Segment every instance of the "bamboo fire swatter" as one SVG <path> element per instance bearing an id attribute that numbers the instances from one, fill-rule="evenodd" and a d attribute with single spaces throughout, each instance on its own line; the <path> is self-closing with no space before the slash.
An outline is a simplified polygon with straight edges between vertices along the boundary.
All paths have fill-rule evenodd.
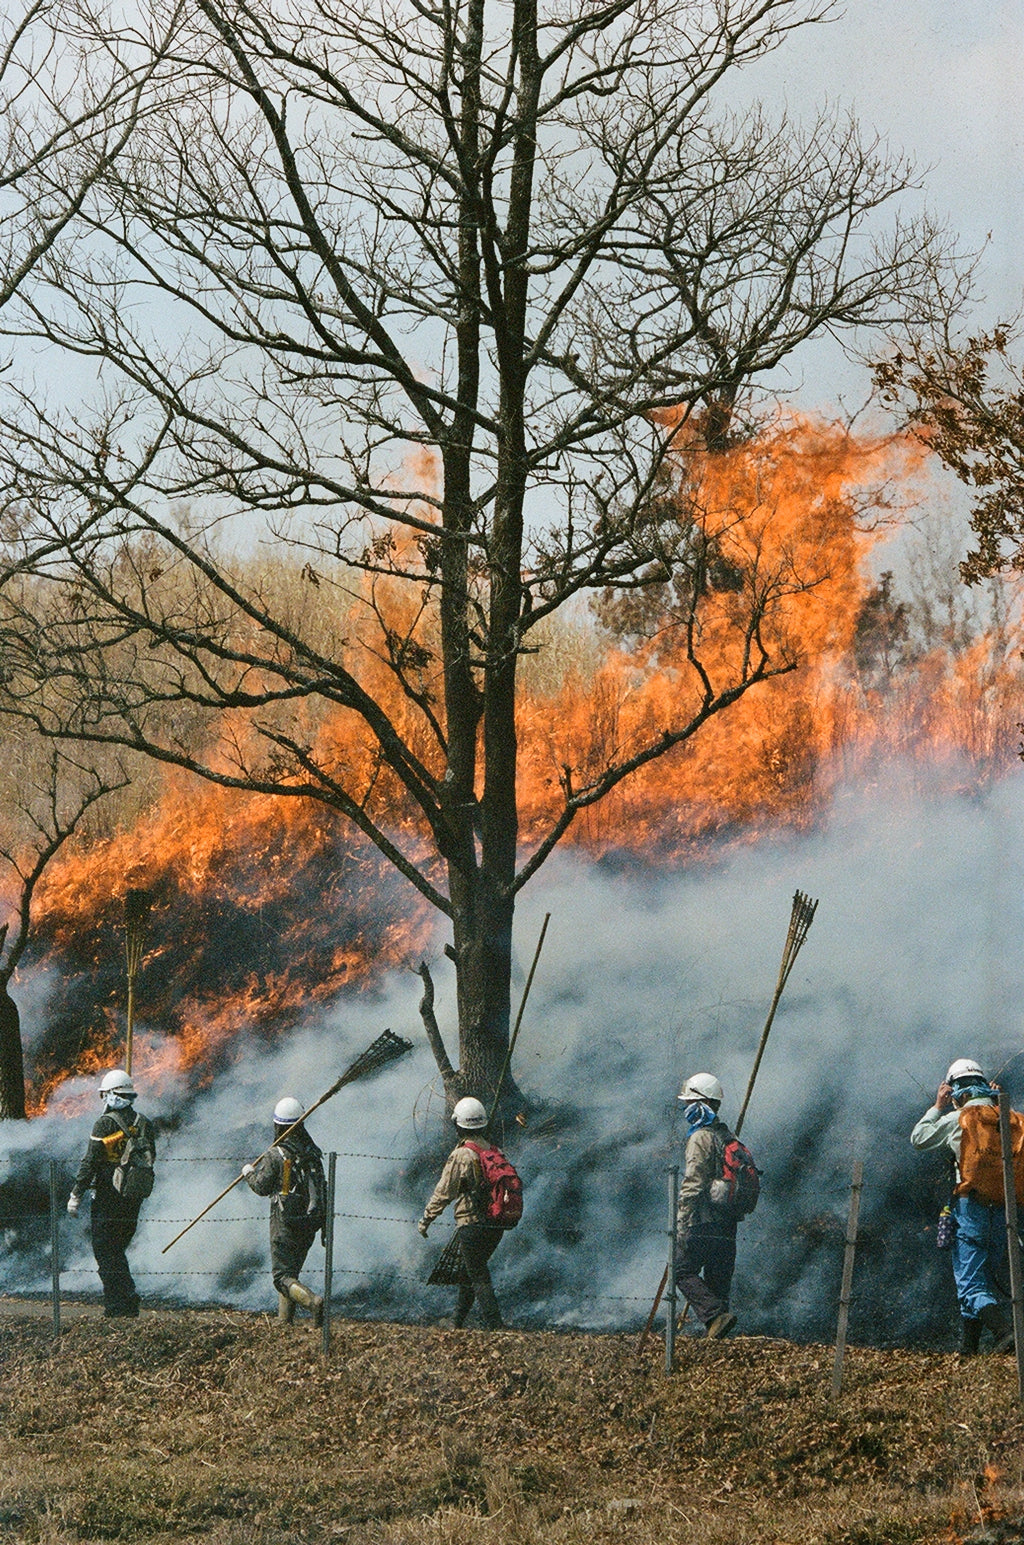
<path id="1" fill-rule="evenodd" d="M 149 893 L 142 889 L 128 889 L 125 896 L 125 939 L 127 982 L 127 1011 L 125 1059 L 125 1071 L 130 1077 L 132 1068 L 135 984 L 142 954 L 151 901 Z"/>
<path id="2" fill-rule="evenodd" d="M 459 1229 L 456 1228 L 444 1248 L 427 1280 L 428 1285 L 443 1286 L 461 1286 L 469 1281 L 459 1235 Z"/>
<path id="3" fill-rule="evenodd" d="M 734 1128 L 734 1135 L 739 1136 L 778 1005 L 798 954 L 807 936 L 819 902 L 798 891 L 794 895 L 789 926 L 775 991 L 764 1028 L 762 1032 L 742 1106 Z M 666 1265 L 649 1315 L 637 1344 L 636 1357 L 641 1355 L 649 1335 L 668 1280 L 668 1266 Z"/>
<path id="4" fill-rule="evenodd" d="M 379 1036 L 349 1067 L 300 1117 L 275 1138 L 275 1143 L 282 1142 L 311 1115 L 346 1085 L 375 1073 L 388 1063 L 412 1049 L 412 1043 L 397 1035 L 388 1029 Z M 241 1173 L 161 1249 L 161 1254 L 165 1253 L 228 1194 L 244 1177 Z M 258 1163 L 272 1150 L 268 1147 L 253 1163 Z"/>
<path id="5" fill-rule="evenodd" d="M 734 1130 L 736 1136 L 740 1133 L 777 1008 L 796 959 L 808 933 L 819 902 L 798 891 L 794 894 L 789 928 L 782 956 L 777 984 L 765 1025 L 762 1032 L 743 1102 Z"/>

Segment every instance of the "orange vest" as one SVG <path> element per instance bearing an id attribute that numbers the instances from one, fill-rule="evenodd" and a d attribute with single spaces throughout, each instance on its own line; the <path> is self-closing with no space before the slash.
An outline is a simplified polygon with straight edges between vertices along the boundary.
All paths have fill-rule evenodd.
<path id="1" fill-rule="evenodd" d="M 1002 1205 L 1004 1201 L 1003 1168 L 998 1109 L 995 1105 L 971 1104 L 959 1113 L 961 1140 L 959 1167 L 960 1179 L 955 1188 L 956 1196 L 970 1194 L 987 1205 Z M 1024 1114 L 1011 1110 L 1009 1118 L 1015 1189 L 1018 1206 L 1024 1206 Z"/>

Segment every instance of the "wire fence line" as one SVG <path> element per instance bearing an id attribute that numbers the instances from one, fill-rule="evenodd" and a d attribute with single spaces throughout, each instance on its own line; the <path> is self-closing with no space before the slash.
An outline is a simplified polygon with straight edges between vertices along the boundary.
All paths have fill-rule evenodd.
<path id="1" fill-rule="evenodd" d="M 332 1301 L 348 1307 L 348 1313 L 374 1312 L 390 1293 L 423 1292 L 427 1275 L 382 1267 L 342 1267 L 334 1264 L 335 1222 L 382 1225 L 413 1230 L 418 1214 L 359 1213 L 338 1208 L 335 1198 L 335 1167 L 338 1159 L 365 1159 L 409 1165 L 438 1157 L 348 1152 L 324 1154 L 329 1172 L 324 1279 L 324 1354 L 331 1343 Z M 764 1215 L 741 1224 L 741 1242 L 752 1252 L 762 1245 L 788 1244 L 800 1250 L 815 1273 L 838 1271 L 844 1248 L 849 1249 L 848 1228 L 831 1200 L 849 1200 L 849 1185 L 817 1188 L 818 1212 L 780 1229 Z M 133 1274 L 153 1285 L 153 1293 L 171 1307 L 192 1296 L 194 1302 L 218 1301 L 226 1307 L 253 1307 L 230 1303 L 234 1291 L 249 1294 L 253 1279 L 266 1272 L 266 1266 L 248 1259 L 216 1268 L 195 1266 L 195 1254 L 177 1267 L 155 1268 L 133 1267 Z M 49 1206 L 0 1217 L 0 1228 L 14 1228 L 34 1218 L 39 1226 L 48 1216 L 53 1288 L 54 1339 L 60 1335 L 60 1299 L 63 1284 L 68 1284 L 79 1299 L 83 1283 L 96 1281 L 96 1268 L 83 1264 L 63 1265 L 61 1257 L 68 1246 L 68 1224 L 65 1212 L 66 1164 L 49 1159 Z M 533 1318 L 548 1303 L 557 1323 L 564 1307 L 571 1307 L 574 1323 L 591 1306 L 610 1315 L 614 1307 L 620 1311 L 619 1330 L 642 1322 L 653 1301 L 651 1293 L 583 1293 L 567 1281 L 563 1290 L 558 1284 L 539 1292 Z M 188 1219 L 141 1214 L 141 1228 L 198 1223 L 202 1225 L 267 1225 L 266 1198 L 263 1206 L 260 1211 Z M 590 1251 L 609 1240 L 610 1230 L 582 1225 L 566 1231 L 542 1226 L 543 1241 L 557 1246 L 561 1240 Z M 786 1301 L 801 1319 L 805 1310 L 814 1313 L 833 1297 L 830 1289 L 820 1293 L 805 1280 L 803 1293 L 795 1280 L 786 1290 Z M 668 1302 L 662 1304 L 668 1368 L 675 1335 L 695 1335 L 701 1327 L 675 1320 L 684 1300 Z M 846 1313 L 866 1308 L 873 1319 L 896 1327 L 896 1317 L 879 1314 L 871 1292 L 857 1293 L 847 1286 L 839 1300 Z M 666 1212 L 666 1227 L 629 1228 L 630 1243 L 658 1241 L 667 1256 L 673 1234 L 672 1220 Z M 165 1163 L 238 1163 L 235 1157 L 222 1154 L 191 1154 Z M 213 1291 L 199 1299 L 193 1292 L 176 1296 L 172 1288 L 176 1281 L 217 1284 Z M 334 1278 L 347 1284 L 336 1302 L 331 1292 Z M 886 1194 L 886 1182 L 873 1182 L 862 1188 Z M 436 1230 L 441 1235 L 452 1226 L 447 1218 Z M 650 1249 L 648 1258 L 658 1263 L 665 1257 Z M 88 1237 L 81 1220 L 77 1226 L 77 1238 Z M 922 1236 L 928 1239 L 928 1221 L 922 1217 Z M 344 1259 L 344 1239 L 341 1235 L 340 1250 Z M 873 1231 L 861 1234 L 866 1241 Z M 804 1268 L 797 1263 L 797 1277 Z"/>
<path id="2" fill-rule="evenodd" d="M 328 1219 L 325 1276 L 325 1352 L 330 1345 L 330 1278 L 357 1279 L 370 1295 L 409 1285 L 421 1291 L 426 1284 L 425 1275 L 393 1270 L 334 1266 L 334 1222 L 362 1222 L 413 1229 L 417 1216 L 350 1212 L 337 1208 L 335 1198 L 335 1168 L 338 1158 L 363 1158 L 407 1164 L 413 1161 L 407 1156 L 349 1153 L 325 1154 L 329 1167 Z M 50 1160 L 50 1205 L 0 1217 L 0 1229 L 24 1225 L 29 1218 L 49 1219 L 53 1288 L 54 1337 L 59 1336 L 61 1282 L 95 1281 L 95 1268 L 83 1264 L 64 1266 L 60 1256 L 67 1239 L 61 1163 Z M 217 1298 L 230 1297 L 232 1280 L 239 1287 L 241 1278 L 251 1278 L 266 1269 L 247 1260 L 244 1264 L 202 1269 L 190 1263 L 164 1269 L 132 1268 L 135 1275 L 154 1284 L 204 1280 L 218 1283 Z M 815 1218 L 802 1220 L 808 1236 L 798 1240 L 800 1225 L 788 1229 L 790 1241 L 811 1248 L 818 1259 L 841 1257 L 840 1246 L 850 1246 L 843 1220 L 823 1204 Z M 194 1219 L 142 1215 L 141 1224 L 147 1231 L 153 1226 L 177 1226 L 191 1221 L 218 1226 L 230 1224 L 266 1225 L 266 1206 L 258 1212 Z M 586 1249 L 608 1239 L 608 1231 L 582 1227 L 558 1231 L 544 1225 L 541 1233 L 548 1244 L 564 1240 Z M 585 1293 L 582 1304 L 651 1307 L 651 1294 Z M 666 1254 L 675 1231 L 667 1214 L 664 1228 L 630 1229 L 632 1242 L 659 1240 Z M 742 1235 L 744 1244 L 756 1250 L 761 1242 L 780 1245 L 779 1229 L 751 1227 L 744 1221 Z M 795 1306 L 812 1308 L 821 1306 L 821 1295 L 787 1291 L 787 1302 Z M 170 1163 L 236 1163 L 232 1157 L 220 1155 L 192 1155 Z M 870 1296 L 848 1291 L 845 1300 L 847 1309 L 868 1302 Z M 342 1301 L 360 1300 L 358 1284 L 344 1294 Z M 561 1296 L 557 1288 L 542 1295 L 557 1305 Z M 849 1185 L 830 1194 L 849 1199 Z M 667 1301 L 664 1307 L 665 1321 L 673 1310 Z M 872 1188 L 881 1193 L 886 1189 L 880 1182 Z M 824 1202 L 826 1192 L 818 1190 L 819 1201 Z M 447 1220 L 437 1230 L 444 1233 Z M 814 1228 L 819 1221 L 827 1226 Z"/>

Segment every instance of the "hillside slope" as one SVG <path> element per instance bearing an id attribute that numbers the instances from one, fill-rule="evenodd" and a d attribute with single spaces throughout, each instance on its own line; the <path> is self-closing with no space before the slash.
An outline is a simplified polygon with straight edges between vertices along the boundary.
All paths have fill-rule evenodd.
<path id="1" fill-rule="evenodd" d="M 479 1332 L 345 1321 L 335 1324 L 331 1357 L 324 1361 L 318 1333 L 235 1312 L 162 1312 L 131 1323 L 79 1318 L 53 1343 L 46 1322 L 10 1312 L 0 1322 L 0 1412 L 6 1461 L 0 1486 L 0 1538 L 12 1542 L 143 1540 L 158 1545 L 203 1539 L 214 1545 L 289 1545 L 343 1540 L 355 1545 L 667 1545 L 813 1545 L 937 1545 L 966 1537 L 1015 1540 L 1021 1515 L 1024 1424 L 1012 1360 L 851 1349 L 843 1397 L 830 1403 L 831 1350 L 742 1336 L 725 1343 L 683 1342 L 673 1378 L 663 1376 L 663 1349 L 652 1340 L 639 1367 L 633 1337 Z"/>

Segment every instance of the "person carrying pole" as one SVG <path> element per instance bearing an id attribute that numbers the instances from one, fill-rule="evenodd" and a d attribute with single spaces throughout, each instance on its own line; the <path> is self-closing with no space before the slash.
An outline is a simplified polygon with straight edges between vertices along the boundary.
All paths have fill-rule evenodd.
<path id="1" fill-rule="evenodd" d="M 486 1329 L 502 1329 L 503 1322 L 492 1284 L 488 1263 L 506 1227 L 514 1226 L 521 1212 L 521 1187 L 515 1171 L 502 1154 L 487 1141 L 489 1119 L 484 1105 L 473 1096 L 458 1100 L 452 1114 L 459 1140 L 450 1155 L 416 1228 L 424 1239 L 432 1222 L 454 1201 L 457 1237 L 464 1269 L 453 1320 L 455 1328 L 463 1327 L 475 1300 Z M 484 1172 L 485 1159 L 497 1178 L 489 1181 Z"/>
<path id="2" fill-rule="evenodd" d="M 923 1151 L 943 1150 L 952 1161 L 954 1187 L 951 1208 L 954 1226 L 951 1255 L 961 1319 L 960 1351 L 967 1357 L 978 1354 L 983 1328 L 993 1333 L 995 1351 L 1009 1350 L 1013 1343 L 1012 1325 L 997 1296 L 993 1275 L 1004 1259 L 1006 1240 L 997 1092 L 974 1059 L 963 1058 L 953 1061 L 937 1091 L 935 1102 L 916 1123 L 909 1138 L 914 1148 Z"/>
<path id="3" fill-rule="evenodd" d="M 317 1233 L 324 1233 L 326 1222 L 326 1185 L 321 1152 L 302 1124 L 303 1108 L 296 1098 L 287 1095 L 278 1101 L 273 1111 L 274 1143 L 255 1163 L 245 1165 L 240 1173 L 254 1194 L 272 1197 L 269 1223 L 272 1278 L 278 1293 L 278 1318 L 287 1323 L 293 1322 L 296 1304 L 310 1311 L 315 1326 L 323 1325 L 324 1299 L 308 1288 L 298 1278 Z"/>
<path id="4" fill-rule="evenodd" d="M 738 1320 L 728 1306 L 736 1257 L 736 1225 L 755 1205 L 759 1188 L 758 1173 L 749 1154 L 718 1115 L 723 1097 L 722 1085 L 712 1073 L 696 1073 L 686 1080 L 678 1098 L 683 1107 L 687 1126 L 685 1172 L 679 1188 L 675 1243 L 675 1279 L 678 1292 L 687 1300 L 706 1329 L 707 1337 L 717 1339 L 730 1334 Z"/>
<path id="5" fill-rule="evenodd" d="M 85 1192 L 93 1190 L 90 1225 L 92 1246 L 103 1290 L 104 1317 L 138 1318 L 140 1301 L 125 1253 L 136 1231 L 142 1201 L 151 1193 L 154 1181 L 155 1135 L 151 1122 L 133 1109 L 138 1094 L 128 1074 L 120 1068 L 105 1074 L 98 1089 L 105 1109 L 94 1126 L 68 1200 L 67 1213 L 76 1218 Z"/>

